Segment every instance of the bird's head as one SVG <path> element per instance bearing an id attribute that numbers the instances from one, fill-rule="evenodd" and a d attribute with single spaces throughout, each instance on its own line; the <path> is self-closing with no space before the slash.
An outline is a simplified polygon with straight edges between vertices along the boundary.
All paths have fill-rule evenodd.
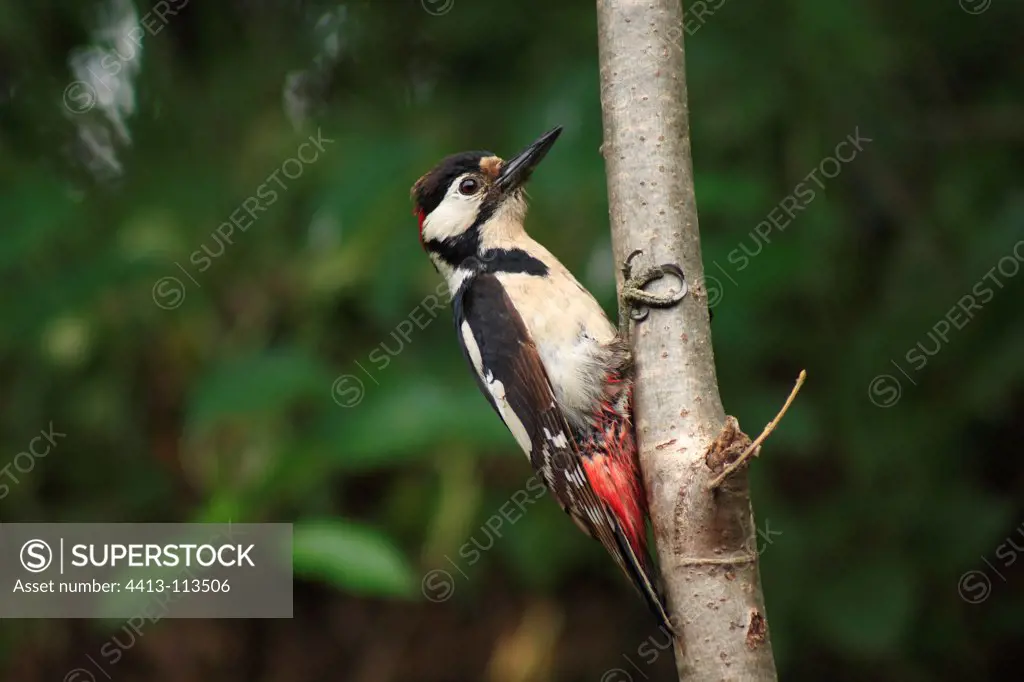
<path id="1" fill-rule="evenodd" d="M 491 232 L 506 230 L 512 225 L 521 225 L 526 211 L 524 187 L 532 172 L 554 144 L 561 131 L 561 127 L 555 127 L 511 159 L 504 160 L 488 151 L 464 152 L 448 156 L 417 181 L 412 188 L 412 197 L 415 203 L 414 212 L 419 222 L 420 241 L 428 252 L 453 266 L 476 254 Z"/>

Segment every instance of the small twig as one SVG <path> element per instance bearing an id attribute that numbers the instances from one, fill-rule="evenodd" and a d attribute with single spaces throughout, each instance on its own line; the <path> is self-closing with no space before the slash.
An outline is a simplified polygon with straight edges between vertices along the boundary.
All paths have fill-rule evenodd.
<path id="1" fill-rule="evenodd" d="M 720 474 L 710 481 L 707 486 L 708 490 L 713 490 L 720 486 L 722 482 L 745 462 L 760 446 L 776 427 L 789 408 L 806 379 L 806 371 L 802 369 L 795 384 L 784 405 L 772 421 L 768 423 L 762 432 L 735 461 L 727 465 Z"/>

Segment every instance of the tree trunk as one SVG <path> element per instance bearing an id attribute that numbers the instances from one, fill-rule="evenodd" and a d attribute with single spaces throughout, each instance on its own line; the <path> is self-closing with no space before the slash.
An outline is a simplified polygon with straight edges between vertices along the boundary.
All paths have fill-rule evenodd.
<path id="1" fill-rule="evenodd" d="M 684 270 L 690 290 L 677 307 L 656 311 L 634 327 L 633 342 L 637 368 L 635 415 L 641 461 L 669 609 L 677 633 L 675 651 L 680 680 L 776 680 L 758 572 L 755 529 L 749 497 L 746 467 L 741 467 L 713 492 L 707 488 L 715 473 L 705 455 L 726 424 L 716 378 L 694 194 L 684 68 L 682 8 L 679 0 L 597 0 L 604 143 L 614 253 L 618 263 L 636 249 L 642 249 L 636 267 L 675 262 Z M 657 293 L 670 291 L 672 278 L 666 278 L 649 288 Z"/>

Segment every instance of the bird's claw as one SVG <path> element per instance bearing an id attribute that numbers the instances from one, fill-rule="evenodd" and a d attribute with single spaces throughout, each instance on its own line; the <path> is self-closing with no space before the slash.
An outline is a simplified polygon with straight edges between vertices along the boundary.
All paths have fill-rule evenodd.
<path id="1" fill-rule="evenodd" d="M 677 264 L 667 264 L 646 268 L 634 275 L 631 262 L 643 251 L 635 250 L 625 260 L 622 270 L 625 280 L 621 297 L 622 303 L 630 308 L 629 317 L 636 322 L 644 320 L 649 314 L 649 307 L 668 308 L 675 305 L 684 298 L 689 288 L 682 270 Z M 664 295 L 654 294 L 646 291 L 645 287 L 652 282 L 662 278 L 667 275 L 672 275 L 680 281 L 680 290 Z"/>
<path id="2" fill-rule="evenodd" d="M 623 277 L 627 281 L 631 279 L 632 269 L 632 261 L 637 257 L 643 253 L 642 249 L 636 249 L 628 255 L 623 263 L 622 269 Z"/>

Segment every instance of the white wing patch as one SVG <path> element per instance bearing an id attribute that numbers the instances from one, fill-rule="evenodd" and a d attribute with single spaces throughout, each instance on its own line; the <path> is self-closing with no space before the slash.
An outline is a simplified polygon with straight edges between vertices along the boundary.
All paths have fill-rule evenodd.
<path id="1" fill-rule="evenodd" d="M 556 449 L 563 449 L 568 447 L 568 440 L 564 432 L 560 432 L 556 435 L 553 436 L 546 427 L 543 429 L 546 438 L 554 445 Z"/>
<path id="2" fill-rule="evenodd" d="M 545 481 L 549 489 L 554 489 L 554 470 L 551 461 L 551 453 L 547 444 L 542 444 L 542 458 L 543 466 L 540 468 Z"/>
<path id="3" fill-rule="evenodd" d="M 463 341 L 471 361 L 473 368 L 477 375 L 483 377 L 484 373 L 481 353 L 470 326 L 467 321 L 463 321 L 461 327 L 461 332 L 463 337 Z"/>
<path id="4" fill-rule="evenodd" d="M 451 269 L 449 265 L 450 273 L 446 274 L 446 279 L 451 295 L 454 297 L 466 279 L 473 274 L 470 270 L 461 268 Z"/>
<path id="5" fill-rule="evenodd" d="M 588 484 L 582 472 L 578 466 L 564 470 L 564 475 L 567 482 L 574 485 L 579 488 L 586 488 Z M 569 490 L 571 491 L 573 485 L 570 485 Z"/>
<path id="6" fill-rule="evenodd" d="M 532 450 L 532 445 L 528 432 L 520 419 L 511 408 L 508 402 L 505 388 L 502 382 L 495 379 L 492 372 L 484 370 L 481 353 L 468 322 L 463 321 L 461 328 L 463 340 L 475 372 L 482 378 L 486 389 L 492 397 L 500 415 L 524 453 L 529 456 Z"/>
<path id="7" fill-rule="evenodd" d="M 509 406 L 504 386 L 501 381 L 494 379 L 493 373 L 489 372 L 484 378 L 487 388 L 493 397 L 498 408 L 499 413 L 518 443 L 528 457 L 532 450 L 531 440 L 525 427 L 519 418 Z"/>

